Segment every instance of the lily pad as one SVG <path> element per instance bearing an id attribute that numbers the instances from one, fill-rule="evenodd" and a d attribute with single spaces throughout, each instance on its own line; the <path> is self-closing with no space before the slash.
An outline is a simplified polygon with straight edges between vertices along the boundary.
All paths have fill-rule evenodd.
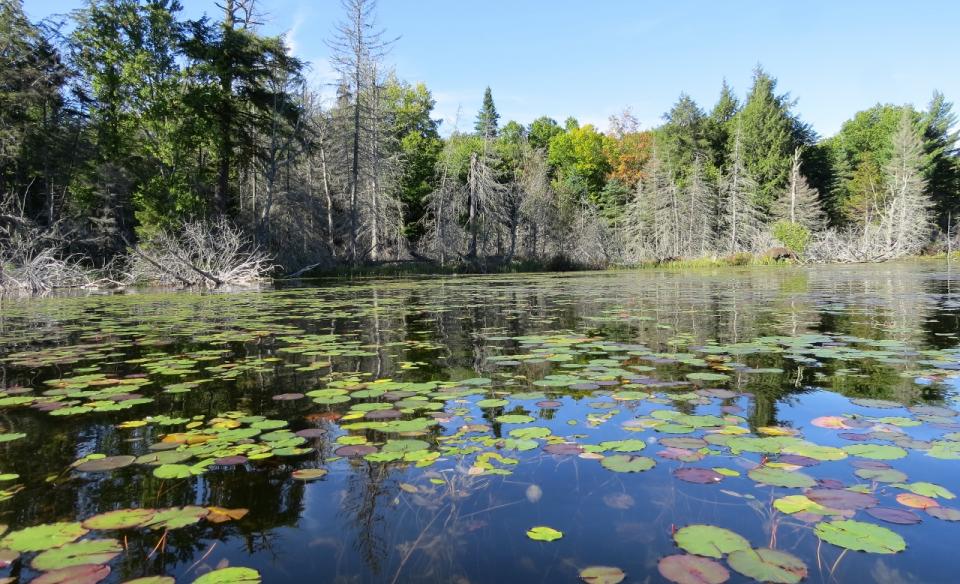
<path id="1" fill-rule="evenodd" d="M 591 566 L 580 571 L 579 576 L 583 581 L 592 584 L 618 584 L 624 580 L 626 575 L 620 568 L 604 566 Z"/>
<path id="2" fill-rule="evenodd" d="M 724 478 L 723 475 L 711 469 L 701 468 L 687 467 L 674 470 L 672 475 L 682 481 L 698 484 L 712 484 L 720 482 Z"/>
<path id="3" fill-rule="evenodd" d="M 94 473 L 99 472 L 107 472 L 128 466 L 135 462 L 137 457 L 126 455 L 114 456 L 91 460 L 86 461 L 77 465 L 75 469 L 82 472 Z"/>
<path id="4" fill-rule="evenodd" d="M 729 572 L 723 565 L 709 558 L 685 554 L 678 554 L 661 558 L 658 564 L 658 570 L 664 578 L 676 584 L 722 584 L 728 580 L 730 576 Z"/>
<path id="5" fill-rule="evenodd" d="M 329 471 L 326 469 L 299 469 L 290 474 L 295 480 L 310 481 L 317 480 L 327 475 Z"/>
<path id="6" fill-rule="evenodd" d="M 822 540 L 840 547 L 856 551 L 863 551 L 872 553 L 889 554 L 897 553 L 906 549 L 906 543 L 900 535 L 884 527 L 869 523 L 852 520 L 839 520 L 828 522 L 820 522 L 815 529 L 816 535 Z"/>
<path id="7" fill-rule="evenodd" d="M 47 572 L 32 580 L 32 584 L 95 584 L 107 578 L 111 571 L 110 567 L 105 565 L 85 564 L 51 571 Z"/>
<path id="8" fill-rule="evenodd" d="M 852 455 L 873 460 L 893 460 L 903 458 L 907 456 L 907 451 L 897 446 L 872 444 L 856 444 L 843 447 L 843 450 Z"/>
<path id="9" fill-rule="evenodd" d="M 770 583 L 785 584 L 796 584 L 807 576 L 807 568 L 805 563 L 794 555 L 782 551 L 766 548 L 732 551 L 727 560 L 728 564 L 736 571 L 743 575 L 758 581 Z"/>
<path id="10" fill-rule="evenodd" d="M 40 571 L 48 571 L 88 564 L 106 564 L 120 553 L 123 549 L 117 540 L 109 539 L 93 539 L 67 544 L 61 547 L 45 551 L 37 555 L 31 562 L 31 568 Z"/>
<path id="11" fill-rule="evenodd" d="M 55 523 L 35 526 L 12 532 L 6 535 L 0 542 L 0 547 L 20 552 L 31 552 L 42 551 L 62 546 L 78 539 L 88 532 L 80 523 L 59 522 Z"/>
<path id="12" fill-rule="evenodd" d="M 696 555 L 719 558 L 726 554 L 739 550 L 747 550 L 752 548 L 747 540 L 735 532 L 720 527 L 698 524 L 680 528 L 674 535 L 674 539 L 678 546 L 688 552 Z"/>
<path id="13" fill-rule="evenodd" d="M 146 525 L 155 515 L 156 511 L 152 509 L 124 509 L 108 512 L 90 517 L 84 520 L 82 524 L 84 528 L 94 530 L 116 530 L 140 527 Z"/>
<path id="14" fill-rule="evenodd" d="M 812 487 L 817 483 L 814 479 L 808 475 L 794 471 L 793 472 L 782 469 L 765 466 L 761 466 L 748 471 L 748 476 L 756 482 L 768 485 L 792 488 L 807 488 Z"/>
<path id="15" fill-rule="evenodd" d="M 919 516 L 909 510 L 883 507 L 873 507 L 865 510 L 866 513 L 873 517 L 890 523 L 907 525 L 920 523 L 922 521 Z"/>
<path id="16" fill-rule="evenodd" d="M 948 521 L 960 521 L 960 509 L 940 506 L 938 507 L 929 507 L 924 510 L 929 515 L 936 518 Z"/>
<path id="17" fill-rule="evenodd" d="M 655 461 L 649 457 L 622 454 L 618 455 L 607 456 L 601 461 L 601 465 L 609 470 L 616 472 L 630 473 L 641 472 L 649 470 L 655 466 Z"/>
<path id="18" fill-rule="evenodd" d="M 530 529 L 526 532 L 527 537 L 533 540 L 550 542 L 559 539 L 563 537 L 563 533 L 555 529 L 545 526 L 537 526 Z"/>
<path id="19" fill-rule="evenodd" d="M 876 505 L 878 501 L 874 496 L 864 493 L 843 489 L 833 489 L 819 488 L 809 490 L 805 493 L 808 498 L 824 506 L 832 509 L 851 510 L 868 508 Z"/>
<path id="20" fill-rule="evenodd" d="M 228 567 L 212 571 L 205 574 L 193 581 L 193 584 L 257 584 L 261 582 L 261 576 L 256 570 L 244 567 Z"/>
<path id="21" fill-rule="evenodd" d="M 176 529 L 190 525 L 198 522 L 207 516 L 209 512 L 207 508 L 194 506 L 184 506 L 157 510 L 156 514 L 145 526 L 149 527 L 155 530 Z"/>

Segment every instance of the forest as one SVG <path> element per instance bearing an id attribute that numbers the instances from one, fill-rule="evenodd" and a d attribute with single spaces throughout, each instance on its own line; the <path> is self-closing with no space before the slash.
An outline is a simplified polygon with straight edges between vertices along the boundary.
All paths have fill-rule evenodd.
<path id="1" fill-rule="evenodd" d="M 265 35 L 255 0 L 223 0 L 220 13 L 191 21 L 176 0 L 93 0 L 63 19 L 29 20 L 20 0 L 1 0 L 0 5 L 0 291 L 33 293 L 73 286 L 121 286 L 142 282 L 182 286 L 240 284 L 270 276 L 314 274 L 337 268 L 411 262 L 441 270 L 490 271 L 528 266 L 543 269 L 594 268 L 702 260 L 737 264 L 785 259 L 807 262 L 870 262 L 945 251 L 954 246 L 960 187 L 957 117 L 945 95 L 933 90 L 928 104 L 879 104 L 852 114 L 836 135 L 823 137 L 797 114 L 795 101 L 760 64 L 744 94 L 724 82 L 714 104 L 704 107 L 682 92 L 656 128 L 642 128 L 628 108 L 610 119 L 608 128 L 542 116 L 527 124 L 499 117 L 493 89 L 478 85 L 483 107 L 447 129 L 437 120 L 430 88 L 404 78 L 389 65 L 393 36 L 377 22 L 375 0 L 343 0 L 341 13 L 313 26 L 326 32 L 339 80 L 332 99 L 307 81 L 310 64 L 294 57 L 283 37 Z"/>

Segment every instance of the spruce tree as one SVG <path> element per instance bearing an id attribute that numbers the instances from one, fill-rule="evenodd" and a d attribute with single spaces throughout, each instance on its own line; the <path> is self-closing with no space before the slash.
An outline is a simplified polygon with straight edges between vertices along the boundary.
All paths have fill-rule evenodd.
<path id="1" fill-rule="evenodd" d="M 485 90 L 482 105 L 476 120 L 475 127 L 476 133 L 486 139 L 497 137 L 499 115 L 497 112 L 493 98 L 491 89 L 488 85 Z"/>
<path id="2" fill-rule="evenodd" d="M 735 118 L 740 128 L 741 153 L 743 164 L 757 183 L 756 204 L 765 211 L 769 210 L 781 190 L 788 184 L 793 152 L 800 144 L 797 138 L 801 126 L 790 112 L 791 103 L 788 96 L 776 94 L 776 80 L 759 67 L 755 70 L 752 89 L 742 109 Z"/>

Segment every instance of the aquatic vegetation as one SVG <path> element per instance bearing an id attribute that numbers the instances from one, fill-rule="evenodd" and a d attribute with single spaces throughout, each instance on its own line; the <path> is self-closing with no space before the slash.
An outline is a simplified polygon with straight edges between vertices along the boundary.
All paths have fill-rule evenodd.
<path id="1" fill-rule="evenodd" d="M 928 569 L 910 564 L 921 537 L 937 543 L 953 538 L 960 510 L 950 507 L 960 486 L 953 467 L 960 458 L 960 419 L 954 398 L 960 367 L 956 332 L 926 338 L 902 322 L 886 322 L 887 311 L 865 295 L 851 298 L 824 287 L 802 295 L 755 291 L 735 327 L 729 319 L 743 292 L 734 286 L 714 310 L 697 290 L 678 288 L 666 314 L 663 283 L 624 294 L 626 276 L 479 278 L 460 281 L 359 283 L 329 288 L 200 295 L 170 294 L 48 299 L 4 306 L 0 331 L 0 453 L 0 568 L 0 580 L 16 564 L 24 582 L 127 581 L 259 582 L 285 579 L 266 551 L 275 540 L 297 572 L 344 562 L 339 575 L 371 574 L 371 562 L 415 580 L 414 571 L 450 580 L 469 571 L 463 550 L 510 545 L 545 563 L 562 557 L 563 578 L 599 583 L 646 577 L 652 568 L 623 551 L 639 542 L 654 555 L 660 575 L 673 582 L 726 582 L 730 577 L 790 583 L 862 568 L 880 553 L 904 570 Z M 944 314 L 955 315 L 960 303 L 938 295 Z"/>

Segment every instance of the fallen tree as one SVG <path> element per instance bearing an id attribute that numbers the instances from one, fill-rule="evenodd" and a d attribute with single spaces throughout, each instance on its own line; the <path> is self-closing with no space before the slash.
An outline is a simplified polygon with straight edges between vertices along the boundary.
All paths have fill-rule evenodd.
<path id="1" fill-rule="evenodd" d="M 132 283 L 166 285 L 170 286 L 216 288 L 226 285 L 249 285 L 265 280 L 276 267 L 271 257 L 257 246 L 238 228 L 222 218 L 210 222 L 198 221 L 185 223 L 176 233 L 169 230 L 160 231 L 136 245 L 128 244 L 129 252 L 127 258 L 127 279 Z"/>

